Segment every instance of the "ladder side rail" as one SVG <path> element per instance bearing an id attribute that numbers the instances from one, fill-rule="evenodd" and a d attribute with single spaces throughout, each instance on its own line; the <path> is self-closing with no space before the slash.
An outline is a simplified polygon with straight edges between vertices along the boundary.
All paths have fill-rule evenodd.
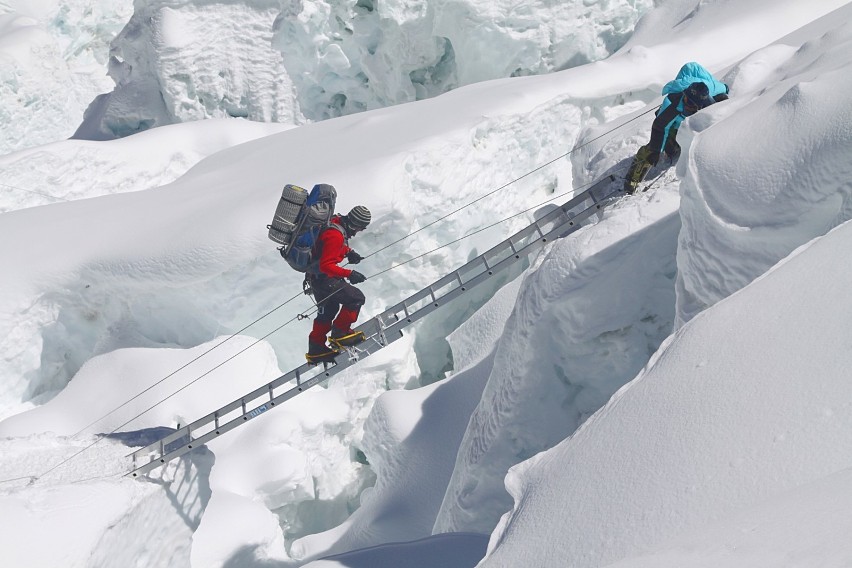
<path id="1" fill-rule="evenodd" d="M 147 446 L 139 449 L 130 454 L 134 459 L 151 454 L 169 454 L 168 449 L 162 450 L 162 446 L 168 446 L 176 441 L 182 441 L 190 431 L 195 432 L 202 430 L 207 424 L 213 424 L 213 429 L 217 428 L 217 422 L 230 413 L 236 410 L 240 411 L 239 417 L 250 414 L 257 409 L 242 411 L 243 407 L 256 399 L 268 399 L 270 390 L 291 382 L 295 380 L 298 375 L 302 381 L 293 388 L 294 392 L 300 392 L 299 387 L 309 383 L 314 376 L 322 375 L 327 377 L 338 372 L 347 366 L 341 367 L 338 362 L 335 366 L 335 371 L 329 374 L 320 367 L 306 364 L 288 372 L 283 375 L 207 415 Z M 374 338 L 382 328 L 379 323 L 378 319 L 373 317 L 358 328 L 371 327 L 377 331 L 371 331 L 370 340 Z M 271 404 L 278 397 L 273 397 L 272 401 L 266 401 Z M 384 346 L 381 342 L 376 340 L 380 347 Z M 203 436 L 196 436 L 195 441 Z M 305 379 L 306 374 L 309 378 Z"/>
<path id="2" fill-rule="evenodd" d="M 601 209 L 610 197 L 617 195 L 618 191 L 592 195 L 602 184 L 611 182 L 612 175 L 603 180 L 459 268 L 361 325 L 357 329 L 373 327 L 388 335 L 388 344 L 402 336 L 402 330 L 449 301 L 468 291 L 553 239 L 567 235 L 580 228 L 583 221 Z M 306 363 L 267 384 L 154 443 L 131 453 L 135 462 L 138 456 L 155 453 L 159 447 L 160 457 L 131 472 L 135 476 L 142 469 L 149 471 L 177 457 L 262 413 L 279 402 L 289 399 L 347 368 L 357 361 L 339 356 L 332 367 L 328 367 L 277 397 L 271 397 L 273 389 L 300 377 L 314 368 Z M 245 409 L 247 400 L 251 401 L 262 396 L 272 399 L 251 410 L 245 410 L 240 416 L 223 424 L 218 423 L 223 416 L 237 409 Z M 483 264 L 488 268 L 465 282 L 462 277 L 463 270 L 474 268 Z M 486 255 L 504 254 L 507 250 L 511 253 L 492 266 L 487 263 Z M 214 422 L 214 430 L 193 439 L 190 434 Z M 185 438 L 189 439 L 180 448 L 167 452 L 167 444 Z M 408 312 L 409 305 L 428 298 L 430 302 L 413 312 Z M 434 289 L 441 286 L 452 286 L 448 292 L 436 297 Z M 514 240 L 522 241 L 536 233 L 541 235 L 525 244 L 517 244 Z M 386 346 L 384 342 L 375 340 L 376 332 L 370 335 L 380 349 Z M 390 325 L 381 325 L 391 317 L 397 321 Z M 405 310 L 406 316 L 400 319 L 397 313 Z M 542 225 L 552 224 L 551 229 L 543 229 Z M 564 232 L 565 224 L 571 228 Z M 365 357 L 373 353 L 366 352 Z"/>
<path id="3" fill-rule="evenodd" d="M 241 410 L 243 401 L 249 402 L 261 397 L 268 398 L 270 388 L 274 389 L 294 380 L 297 375 L 301 376 L 315 369 L 307 364 L 303 365 L 280 376 L 269 383 L 237 399 L 209 414 L 204 416 L 166 436 L 160 440 L 133 452 L 134 458 L 148 454 L 158 452 L 161 442 L 166 445 L 189 436 L 190 432 L 197 432 L 209 424 L 213 424 L 222 417 L 236 410 Z"/>
<path id="4" fill-rule="evenodd" d="M 438 308 L 480 284 L 492 276 L 518 261 L 522 257 L 545 245 L 549 241 L 571 234 L 583 226 L 582 222 L 598 212 L 604 205 L 603 201 L 594 201 L 591 205 L 581 212 L 573 216 L 563 224 L 555 226 L 537 240 L 526 245 L 522 248 L 518 249 L 515 255 L 504 259 L 486 271 L 466 282 L 461 286 L 452 290 L 439 298 L 432 304 L 427 305 L 409 314 L 404 320 L 400 320 L 388 326 L 385 330 L 388 335 L 394 336 L 402 330 Z"/>
<path id="5" fill-rule="evenodd" d="M 164 465 L 172 460 L 185 454 L 213 439 L 214 439 L 259 416 L 271 408 L 280 404 L 317 385 L 351 366 L 355 362 L 345 359 L 323 370 L 310 379 L 277 396 L 272 400 L 257 407 L 246 413 L 220 425 L 216 429 L 198 437 L 174 450 L 165 452 L 150 462 L 136 468 L 125 475 L 135 477 L 149 472 Z"/>
<path id="6" fill-rule="evenodd" d="M 511 250 L 513 246 L 517 247 L 519 243 L 523 246 L 525 238 L 535 243 L 543 232 L 539 230 L 540 226 L 550 223 L 561 226 L 566 220 L 560 219 L 573 209 L 583 205 L 587 200 L 591 200 L 590 192 L 600 184 L 597 184 L 547 214 L 535 222 L 522 229 L 477 257 L 458 268 L 450 274 L 430 286 L 439 288 L 445 280 L 449 282 L 468 272 L 477 272 L 470 279 L 476 278 L 483 272 L 482 268 L 483 258 L 497 255 L 505 250 Z M 424 288 L 383 311 L 380 315 L 385 320 L 390 317 L 394 317 L 416 302 L 421 301 L 429 296 L 429 287 Z M 608 177 L 604 181 L 609 182 Z M 587 207 L 582 207 L 583 211 Z"/>
<path id="7" fill-rule="evenodd" d="M 430 303 L 420 307 L 432 306 L 431 290 L 437 286 L 450 285 L 459 282 L 463 283 L 458 287 L 463 293 L 468 288 L 465 284 L 479 278 L 484 274 L 494 270 L 482 269 L 483 259 L 489 255 L 498 254 L 504 250 L 511 250 L 516 259 L 531 252 L 530 244 L 539 242 L 540 237 L 518 248 L 513 243 L 514 239 L 521 241 L 537 233 L 543 236 L 545 230 L 542 226 L 552 223 L 560 226 L 578 215 L 577 209 L 582 208 L 588 211 L 587 202 L 596 203 L 590 194 L 598 187 L 599 183 L 550 212 L 534 223 L 522 229 L 476 258 L 470 261 L 455 271 L 403 300 L 393 307 L 379 315 L 384 322 L 391 316 L 398 322 L 412 323 L 430 312 L 423 313 L 415 319 L 407 315 L 399 317 L 398 312 L 403 311 L 407 312 L 412 305 L 429 298 Z M 222 416 L 242 406 L 241 400 L 237 400 L 190 424 L 190 428 L 197 430 L 214 421 L 217 415 Z M 161 440 L 165 445 L 186 437 L 189 432 L 184 429 L 180 429 Z M 274 381 L 278 386 L 296 378 L 295 370 L 283 375 Z M 134 452 L 134 456 L 155 452 L 158 444 L 155 443 Z M 266 384 L 241 399 L 252 399 L 261 394 L 265 394 Z M 476 274 L 466 281 L 462 276 L 466 269 L 474 269 Z M 311 371 L 311 366 L 304 364 L 299 368 L 300 374 Z M 440 304 L 450 300 L 446 294 L 439 299 Z M 396 326 L 401 330 L 404 326 Z"/>

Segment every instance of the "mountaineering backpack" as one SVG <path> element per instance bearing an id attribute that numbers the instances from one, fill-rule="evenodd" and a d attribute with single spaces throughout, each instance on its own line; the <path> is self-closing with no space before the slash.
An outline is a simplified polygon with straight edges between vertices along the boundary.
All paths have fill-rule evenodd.
<path id="1" fill-rule="evenodd" d="M 329 225 L 335 209 L 337 193 L 333 186 L 326 184 L 316 184 L 308 194 L 304 189 L 288 184 L 285 188 L 269 233 L 270 239 L 282 245 L 279 249 L 281 255 L 295 271 L 307 272 L 313 261 L 313 249 L 320 232 Z M 299 198 L 299 189 L 305 197 L 294 214 L 293 209 Z"/>

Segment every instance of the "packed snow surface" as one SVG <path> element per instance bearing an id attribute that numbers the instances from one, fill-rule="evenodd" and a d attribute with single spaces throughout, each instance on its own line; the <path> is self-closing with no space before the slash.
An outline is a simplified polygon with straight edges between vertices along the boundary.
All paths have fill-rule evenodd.
<path id="1" fill-rule="evenodd" d="M 113 142 L 67 140 L 67 124 L 55 119 L 49 146 L 37 141 L 0 159 L 5 182 L 0 219 L 0 548 L 4 565 L 51 566 L 426 566 L 808 566 L 848 567 L 852 562 L 848 539 L 850 411 L 849 263 L 852 124 L 849 82 L 852 5 L 845 1 L 677 0 L 654 7 L 636 2 L 530 3 L 526 14 L 500 2 L 363 2 L 344 8 L 319 2 L 175 2 L 137 3 L 125 31 L 112 43 L 115 92 L 96 101 L 78 133 L 100 139 L 182 120 Z M 731 86 L 731 99 L 695 114 L 680 128 L 681 160 L 655 169 L 647 192 L 612 203 L 582 229 L 554 243 L 498 283 L 436 311 L 391 347 L 156 472 L 150 481 L 126 479 L 129 445 L 145 444 L 302 364 L 312 305 L 265 233 L 284 183 L 330 183 L 338 187 L 340 211 L 361 203 L 373 210 L 373 223 L 351 246 L 371 256 L 363 263 L 366 318 L 449 272 L 606 173 L 619 177 L 647 136 L 660 89 L 686 61 L 698 61 Z M 43 22 L 59 3 L 4 3 L 3 22 Z M 44 38 L 12 35 L 6 26 L 1 48 L 20 55 Z M 562 27 L 583 9 L 594 24 L 586 38 Z M 255 121 L 310 121 L 427 97 L 417 102 L 297 126 Z M 439 65 L 440 37 L 453 44 L 454 67 Z M 132 101 L 138 113 L 119 125 L 110 113 Z M 425 54 L 401 42 L 406 34 L 422 43 Z M 539 74 L 461 86 L 489 77 Z M 29 72 L 35 63 L 21 55 L 15 64 Z M 599 52 L 592 38 L 616 38 Z M 330 104 L 342 92 L 353 108 Z"/>

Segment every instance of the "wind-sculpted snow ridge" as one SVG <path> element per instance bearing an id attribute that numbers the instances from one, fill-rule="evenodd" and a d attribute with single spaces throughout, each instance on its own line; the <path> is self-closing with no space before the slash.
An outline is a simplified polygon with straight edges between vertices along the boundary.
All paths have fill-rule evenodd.
<path id="1" fill-rule="evenodd" d="M 95 96 L 112 88 L 114 84 L 105 74 L 110 42 L 128 20 L 132 12 L 132 0 L 6 0 L 0 4 L 0 155 L 70 137 L 82 121 L 85 110 Z"/>
<path id="2" fill-rule="evenodd" d="M 544 73 L 603 59 L 615 51 L 626 41 L 639 17 L 653 6 L 652 0 L 611 3 L 537 0 L 520 7 L 507 0 L 416 0 L 337 2 L 314 0 L 281 3 L 269 0 L 233 0 L 217 3 L 195 0 L 158 0 L 137 4 L 133 17 L 113 43 L 109 68 L 116 90 L 94 102 L 77 137 L 94 139 L 122 136 L 156 126 L 211 117 L 240 116 L 259 121 L 302 123 L 428 98 L 460 86 L 489 79 Z"/>
<path id="3" fill-rule="evenodd" d="M 498 342 L 488 382 L 458 450 L 455 466 L 434 530 L 438 532 L 469 531 L 489 534 L 512 501 L 502 485 L 508 468 L 564 439 L 606 402 L 612 393 L 633 378 L 672 329 L 676 240 L 680 225 L 677 212 L 678 199 L 675 185 L 623 203 L 606 213 L 604 220 L 555 245 L 538 270 L 527 277 L 514 310 Z"/>
<path id="4" fill-rule="evenodd" d="M 529 550 L 537 550 L 536 565 L 598 567 L 620 560 L 619 567 L 633 566 L 631 556 L 667 549 L 667 542 L 682 542 L 681 533 L 700 534 L 721 521 L 742 522 L 742 509 L 777 510 L 797 487 L 815 483 L 852 466 L 844 447 L 850 443 L 849 314 L 852 271 L 844 259 L 852 240 L 849 200 L 851 118 L 848 44 L 852 36 L 852 4 L 745 59 L 726 76 L 732 87 L 732 98 L 689 118 L 678 139 L 690 147 L 679 165 L 682 228 L 678 240 L 677 284 L 679 328 L 650 360 L 646 368 L 568 439 L 510 470 L 505 483 L 515 502 L 492 535 L 484 567 L 510 567 L 529 561 Z M 754 565 L 741 560 L 749 551 L 726 552 L 725 566 Z M 784 549 L 788 559 L 807 552 L 795 537 Z M 694 565 L 676 554 L 652 565 Z M 761 533 L 778 532 L 773 520 L 759 515 Z M 791 511 L 782 524 L 797 525 L 802 521 Z"/>
<path id="5" fill-rule="evenodd" d="M 848 222 L 826 235 L 802 247 L 764 276 L 701 313 L 670 338 L 642 372 L 570 438 L 512 469 L 505 482 L 516 502 L 493 534 L 483 568 L 524 566 L 534 549 L 537 566 L 551 566 L 598 567 L 622 560 L 618 567 L 634 566 L 628 559 L 660 548 L 683 533 L 697 534 L 741 521 L 742 512 L 790 500 L 790 491 L 852 468 L 852 458 L 844 449 L 852 445 L 852 383 L 849 379 L 852 297 L 847 291 L 852 278 L 852 264 L 840 261 L 852 245 L 852 223 Z M 837 555 L 825 564 L 810 562 L 819 552 L 800 547 L 798 528 L 784 544 L 787 562 L 740 562 L 754 547 L 727 549 L 721 566 L 789 566 L 791 557 L 804 559 L 794 565 L 845 566 L 848 562 L 848 539 L 827 543 Z M 801 527 L 802 520 L 797 509 L 786 510 L 782 527 Z M 781 528 L 762 515 L 759 527 L 751 524 L 741 534 Z M 838 495 L 836 485 L 828 482 L 820 499 Z M 676 561 L 655 566 L 692 566 Z M 790 291 L 802 291 L 790 302 Z"/>
<path id="6" fill-rule="evenodd" d="M 684 227 L 679 243 L 678 322 L 680 326 L 706 308 L 746 285 L 803 243 L 852 218 L 852 130 L 852 50 L 848 49 L 852 34 L 852 24 L 837 25 L 838 18 L 824 19 L 800 46 L 781 43 L 756 52 L 736 67 L 732 100 L 714 107 L 689 122 L 691 127 L 701 133 L 684 173 L 682 215 Z M 767 152 L 767 139 L 773 140 L 773 152 Z"/>

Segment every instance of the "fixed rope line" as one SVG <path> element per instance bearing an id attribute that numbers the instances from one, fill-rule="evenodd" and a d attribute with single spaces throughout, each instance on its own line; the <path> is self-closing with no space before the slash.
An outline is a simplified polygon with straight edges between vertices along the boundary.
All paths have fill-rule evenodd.
<path id="1" fill-rule="evenodd" d="M 548 166 L 580 149 L 657 109 L 652 108 L 626 121 L 622 124 L 580 145 L 574 147 L 570 150 L 467 204 L 462 206 L 399 239 L 375 251 L 363 259 L 368 258 L 395 245 L 404 240 L 503 189 Z M 77 432 L 75 436 L 117 411 L 183 369 L 279 309 L 302 295 L 301 293 L 294 296 L 249 324 L 152 385 Z M 196 378 L 113 430 L 108 434 L 113 434 L 117 431 L 190 386 L 231 360 L 296 320 L 305 318 L 310 316 L 300 313 L 206 372 Z M 565 192 L 549 198 L 545 201 L 452 241 L 434 249 L 374 274 L 370 278 L 386 273 L 443 248 L 450 246 L 565 195 L 571 192 Z M 55 465 L 39 476 L 24 477 L 36 480 L 51 472 L 94 446 L 107 436 L 103 436 L 84 448 Z M 572 192 L 593 185 L 595 182 L 577 188 L 572 188 Z"/>
<path id="2" fill-rule="evenodd" d="M 242 349 L 191 381 L 115 428 L 107 434 L 99 437 L 92 443 L 60 462 L 43 473 L 39 476 L 32 476 L 33 480 L 44 476 L 98 444 L 102 440 L 115 433 L 158 406 L 200 380 L 209 374 L 269 337 L 294 321 L 302 318 L 303 314 L 300 313 Z M 340 290 L 335 290 L 321 301 L 325 301 L 338 292 Z M 146 392 L 157 385 L 153 385 L 142 392 Z M 308 315 L 303 317 L 310 317 L 310 312 Z M 117 407 L 110 414 L 118 409 Z M 133 398 L 136 398 L 143 393 L 140 394 Z"/>
<path id="3" fill-rule="evenodd" d="M 181 392 L 193 384 L 238 356 L 258 343 L 264 340 L 287 325 L 298 319 L 298 316 L 291 318 L 291 319 L 226 359 L 204 373 L 146 409 L 115 428 L 105 435 L 100 436 L 93 442 L 53 466 L 38 476 L 33 476 L 34 479 L 38 479 L 50 473 L 98 444 L 104 439 L 110 436 L 172 397 Z"/>
<path id="4" fill-rule="evenodd" d="M 293 301 L 303 294 L 300 293 L 281 304 L 229 336 L 219 343 L 200 354 L 177 369 L 173 371 L 112 410 L 77 431 L 73 436 L 77 436 L 90 427 L 98 423 L 120 409 L 176 374 L 201 358 L 232 339 L 255 324 L 264 319 L 279 309 Z"/>
<path id="5" fill-rule="evenodd" d="M 610 173 L 600 179 L 585 184 L 571 190 L 550 197 L 546 200 L 465 235 L 428 251 L 371 275 L 367 279 L 375 277 L 401 267 L 409 263 L 462 241 L 466 239 L 544 205 L 578 190 L 583 190 L 594 185 L 614 173 Z M 340 291 L 339 289 L 334 291 L 321 300 L 315 303 L 313 308 L 310 308 L 306 314 L 301 313 L 297 315 L 227 359 L 158 402 L 120 426 L 110 433 L 117 431 L 199 380 L 214 370 L 218 368 L 294 321 L 308 318 L 318 310 L 318 305 L 324 302 Z M 615 172 L 623 171 L 627 168 L 619 168 Z"/>
<path id="6" fill-rule="evenodd" d="M 617 130 L 629 123 L 655 110 L 651 109 L 632 118 L 620 125 L 605 132 L 600 135 L 577 146 L 555 158 L 537 167 L 523 175 L 474 200 L 467 204 L 452 211 L 407 235 L 396 240 L 364 257 L 365 260 L 438 223 L 528 176 L 552 164 L 568 155 Z M 77 431 L 74 436 L 78 435 L 155 387 L 255 324 L 264 319 L 279 309 L 302 295 L 301 292 L 244 327 L 166 376 L 104 415 Z M 456 243 L 462 239 L 459 239 L 398 265 L 401 266 L 416 259 Z M 475 234 L 502 222 L 500 221 L 471 234 Z M 372 275 L 376 276 L 390 271 L 393 267 Z M 529 211 L 531 207 L 503 221 L 509 219 Z M 592 185 L 588 184 L 572 191 Z M 549 201 L 558 197 L 549 198 Z"/>
<path id="7" fill-rule="evenodd" d="M 99 437 L 93 442 L 58 463 L 38 476 L 33 476 L 32 479 L 36 480 L 46 475 L 87 451 L 109 436 L 117 432 L 134 421 L 203 378 L 294 321 L 309 317 L 317 308 L 316 304 L 307 315 L 300 313 L 210 369 L 115 428 L 107 434 Z M 602 180 L 597 180 L 566 192 L 552 196 L 540 203 L 510 216 L 474 231 L 434 249 L 374 274 L 370 278 L 389 272 L 406 264 L 464 240 L 486 230 L 578 190 L 592 186 Z M 152 388 L 199 358 L 235 336 L 235 334 L 194 359 L 179 369 L 152 385 L 106 415 L 107 416 L 134 400 Z M 280 306 L 257 320 L 259 321 L 273 312 L 302 294 L 298 294 Z M 317 303 L 321 303 L 340 291 L 336 290 Z"/>
<path id="8" fill-rule="evenodd" d="M 29 476 L 24 476 L 11 478 L 0 480 L 0 484 L 10 483 L 15 481 L 26 480 L 30 480 L 31 484 L 37 477 L 35 476 L 31 476 L 27 475 Z"/>
<path id="9" fill-rule="evenodd" d="M 93 442 L 74 453 L 53 466 L 38 476 L 32 476 L 27 478 L 38 480 L 87 451 L 109 436 L 115 433 L 203 378 L 294 321 L 308 317 L 316 308 L 315 304 L 314 309 L 309 309 L 307 315 L 300 313 L 205 372 L 115 428 L 105 435 L 99 437 Z M 552 196 L 545 201 L 506 218 L 496 222 L 413 258 L 392 266 L 371 276 L 370 278 L 386 273 L 422 257 L 454 244 L 545 204 L 572 192 L 565 192 L 558 195 Z M 108 416 L 150 390 L 155 386 L 196 360 L 202 355 L 200 355 L 182 367 L 143 391 L 113 410 L 104 417 Z M 340 291 L 336 290 L 317 303 L 321 303 Z M 207 351 L 203 355 L 237 335 L 235 334 Z M 582 189 L 598 182 L 593 182 L 578 188 Z M 297 298 L 300 294 L 288 300 L 285 304 Z M 97 420 L 93 424 L 103 419 L 103 417 Z"/>
<path id="10" fill-rule="evenodd" d="M 653 187 L 664 175 L 666 172 L 665 168 L 664 170 L 659 173 L 650 183 L 648 183 L 642 191 L 643 193 L 647 191 Z"/>
<path id="11" fill-rule="evenodd" d="M 579 145 L 524 174 L 464 205 L 442 216 L 410 233 L 367 255 L 365 259 L 373 256 L 436 224 L 484 199 L 537 172 L 582 148 L 617 130 L 651 112 L 657 111 L 658 106 L 644 112 L 605 132 L 598 136 Z"/>
<path id="12" fill-rule="evenodd" d="M 368 278 L 372 278 L 388 272 L 411 262 L 417 260 L 468 238 L 530 211 L 540 207 L 554 200 L 567 195 L 580 189 L 592 186 L 600 180 L 590 183 L 560 194 L 551 197 L 545 201 L 488 225 L 478 229 L 461 237 L 402 262 L 395 264 L 388 268 L 372 275 Z M 622 171 L 627 168 L 621 168 Z"/>
<path id="13" fill-rule="evenodd" d="M 122 428 L 193 384 L 210 373 L 291 323 L 297 320 L 306 319 L 318 309 L 318 305 L 324 302 L 341 290 L 337 289 L 321 300 L 315 303 L 314 307 L 308 310 L 308 313 L 300 313 L 257 340 L 219 364 L 196 378 L 115 429 L 111 434 Z M 406 264 L 445 248 L 530 211 L 579 189 L 584 189 L 598 183 L 595 181 L 563 193 L 553 196 L 542 202 L 510 216 L 474 231 L 413 258 L 394 265 L 370 276 L 372 278 L 398 268 Z M 151 385 L 145 392 L 157 385 Z"/>
<path id="14" fill-rule="evenodd" d="M 127 476 L 136 478 L 206 444 L 212 440 L 243 425 L 340 373 L 405 336 L 403 330 L 434 311 L 462 296 L 469 296 L 470 291 L 490 281 L 494 276 L 519 262 L 525 265 L 525 257 L 557 239 L 568 236 L 600 218 L 600 212 L 617 201 L 622 192 L 616 176 L 610 173 L 591 187 L 561 205 L 551 205 L 541 209 L 527 226 L 426 286 L 385 309 L 358 327 L 365 335 L 365 341 L 357 347 L 339 353 L 321 367 L 304 363 L 222 406 L 209 412 L 163 437 L 130 453 L 133 463 Z"/>

